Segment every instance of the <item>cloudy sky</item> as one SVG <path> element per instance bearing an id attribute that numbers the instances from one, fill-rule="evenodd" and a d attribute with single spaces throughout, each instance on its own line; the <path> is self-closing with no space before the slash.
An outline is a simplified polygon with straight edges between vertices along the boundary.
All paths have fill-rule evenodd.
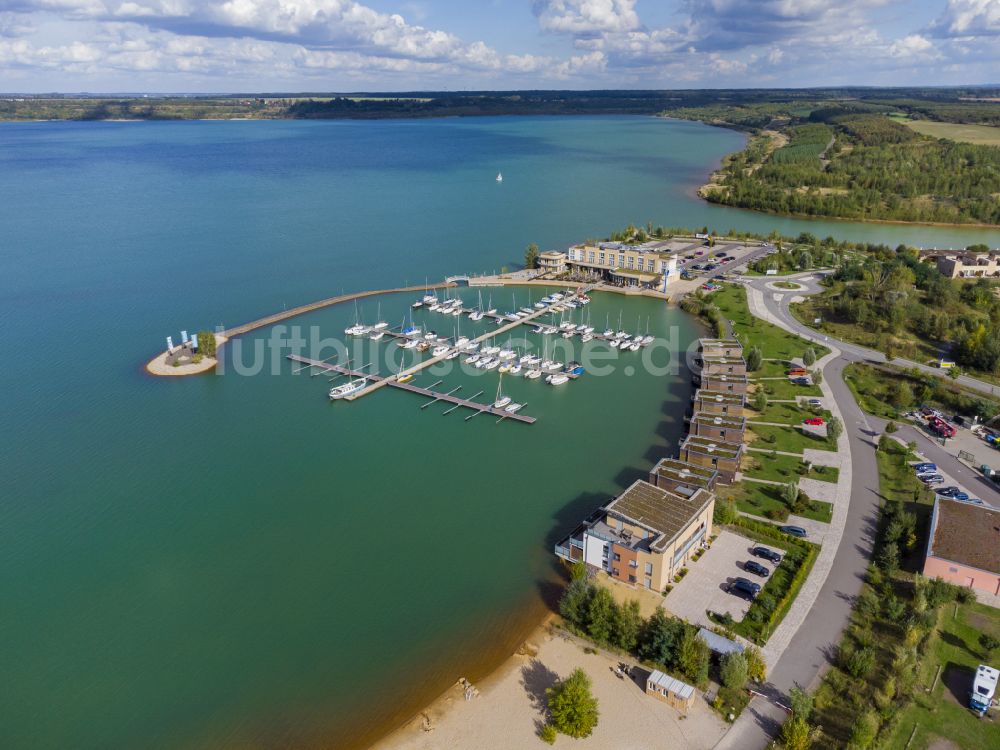
<path id="1" fill-rule="evenodd" d="M 1000 0 L 362 0 L 0 0 L 0 91 L 139 92 L 321 91 L 506 88 L 661 88 L 836 85 L 976 84 L 1000 82 Z"/>

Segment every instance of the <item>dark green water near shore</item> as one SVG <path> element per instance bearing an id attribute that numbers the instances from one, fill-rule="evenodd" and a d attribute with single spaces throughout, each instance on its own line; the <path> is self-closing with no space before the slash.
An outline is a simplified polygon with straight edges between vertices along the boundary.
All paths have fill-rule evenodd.
<path id="1" fill-rule="evenodd" d="M 0 324 L 8 357 L 0 373 L 4 490 L 0 510 L 0 671 L 0 746 L 5 748 L 246 747 L 341 745 L 376 735 L 463 674 L 475 677 L 516 645 L 540 610 L 553 578 L 551 542 L 588 511 L 647 470 L 678 439 L 689 387 L 686 373 L 656 375 L 623 354 L 616 372 L 555 388 L 513 379 L 505 386 L 540 422 L 530 427 L 424 409 L 413 395 L 388 391 L 352 404 L 327 404 L 325 379 L 305 376 L 263 347 L 262 371 L 241 375 L 272 332 L 259 331 L 226 348 L 226 374 L 174 381 L 146 377 L 141 365 L 179 330 L 236 324 L 274 310 L 351 290 L 384 287 L 517 262 L 528 242 L 557 246 L 634 221 L 791 231 L 921 244 L 1000 243 L 991 232 L 791 221 L 707 206 L 690 195 L 716 161 L 743 141 L 737 134 L 693 124 L 638 118 L 491 118 L 483 120 L 358 123 L 48 123 L 0 124 Z M 589 310 L 595 325 L 617 317 L 686 346 L 698 333 L 688 317 L 657 302 L 598 295 Z M 293 321 L 322 336 L 338 338 L 355 313 L 350 307 L 325 310 Z M 469 393 L 497 388 L 491 375 L 448 374 L 443 379 Z M 384 298 L 382 317 L 401 321 L 412 298 Z M 441 334 L 454 323 L 422 313 Z M 509 291 L 493 291 L 497 307 L 508 308 Z"/>

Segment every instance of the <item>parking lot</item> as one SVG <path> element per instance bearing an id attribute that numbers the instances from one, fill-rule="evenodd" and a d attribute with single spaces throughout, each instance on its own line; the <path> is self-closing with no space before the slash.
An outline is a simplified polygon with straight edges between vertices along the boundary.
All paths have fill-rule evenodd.
<path id="1" fill-rule="evenodd" d="M 728 613 L 737 621 L 741 621 L 749 608 L 750 602 L 726 591 L 733 578 L 744 577 L 762 585 L 766 579 L 744 572 L 741 566 L 748 560 L 756 560 L 772 570 L 773 565 L 750 554 L 750 550 L 757 543 L 729 531 L 722 531 L 709 549 L 698 561 L 689 563 L 687 574 L 666 597 L 662 606 L 672 614 L 703 626 L 710 627 L 714 624 L 708 619 L 707 610 L 719 613 Z M 778 547 L 768 544 L 769 548 L 785 553 Z"/>

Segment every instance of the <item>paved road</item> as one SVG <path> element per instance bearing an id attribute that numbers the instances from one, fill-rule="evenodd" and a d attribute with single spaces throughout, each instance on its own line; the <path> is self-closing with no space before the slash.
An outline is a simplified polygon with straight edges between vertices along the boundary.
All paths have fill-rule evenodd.
<path id="1" fill-rule="evenodd" d="M 794 685 L 813 690 L 831 661 L 842 632 L 847 623 L 872 553 L 879 501 L 877 468 L 873 440 L 865 417 L 842 379 L 843 368 L 851 361 L 851 357 L 839 356 L 829 360 L 823 368 L 824 376 L 840 409 L 851 450 L 851 498 L 842 539 L 827 577 L 812 608 L 776 664 L 772 667 L 768 682 L 763 691 L 773 700 L 753 702 L 737 724 L 718 745 L 720 749 L 767 748 L 787 714 L 775 702 L 788 706 L 787 693 Z M 770 294 L 765 296 L 766 306 L 773 315 L 778 313 Z"/>

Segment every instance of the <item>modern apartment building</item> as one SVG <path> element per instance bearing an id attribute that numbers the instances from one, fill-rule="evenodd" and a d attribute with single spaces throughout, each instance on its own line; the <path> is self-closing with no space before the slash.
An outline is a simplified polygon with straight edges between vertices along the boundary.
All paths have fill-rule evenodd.
<path id="1" fill-rule="evenodd" d="M 701 489 L 712 491 L 718 478 L 718 472 L 713 469 L 693 464 L 689 464 L 674 458 L 663 458 L 651 469 L 649 477 L 649 483 L 665 491 L 680 494 L 693 494 L 696 490 Z"/>
<path id="2" fill-rule="evenodd" d="M 693 401 L 693 407 L 694 413 L 702 413 L 735 417 L 745 417 L 747 408 L 745 393 L 739 393 L 715 391 L 700 387 L 695 393 Z"/>
<path id="3" fill-rule="evenodd" d="M 744 450 L 742 443 L 729 443 L 689 434 L 682 443 L 679 450 L 679 456 L 680 460 L 708 468 L 715 469 L 719 475 L 719 481 L 726 483 L 732 483 L 740 469 L 740 464 Z"/>
<path id="4" fill-rule="evenodd" d="M 554 547 L 556 555 L 571 562 L 581 561 L 592 568 L 603 571 L 617 581 L 661 592 L 698 548 L 711 534 L 715 494 L 700 488 L 687 496 L 666 491 L 639 479 L 625 491 L 593 514 L 567 538 Z"/>
<path id="5" fill-rule="evenodd" d="M 747 366 L 745 361 L 742 356 L 736 357 L 711 357 L 702 355 L 702 371 L 703 375 L 741 375 L 745 376 L 747 373 Z"/>
<path id="6" fill-rule="evenodd" d="M 741 394 L 747 394 L 749 383 L 746 375 L 711 374 L 703 372 L 700 376 L 700 388 L 711 391 L 726 393 Z"/>
<path id="7" fill-rule="evenodd" d="M 691 419 L 689 433 L 692 435 L 718 441 L 732 443 L 745 443 L 746 420 L 744 417 L 738 417 L 719 415 L 703 412 L 696 412 Z"/>
<path id="8" fill-rule="evenodd" d="M 703 358 L 710 357 L 743 357 L 743 348 L 741 343 L 736 339 L 715 339 L 703 338 L 699 340 L 700 351 Z"/>
<path id="9" fill-rule="evenodd" d="M 541 253 L 538 259 L 539 268 L 543 273 L 560 274 L 565 272 L 567 255 L 562 252 L 549 250 Z"/>
<path id="10" fill-rule="evenodd" d="M 1000 276 L 1000 250 L 987 253 L 962 253 L 937 257 L 937 268 L 940 273 L 950 278 L 993 277 Z"/>
<path id="11" fill-rule="evenodd" d="M 666 291 L 667 283 L 677 276 L 677 260 L 675 251 L 669 249 L 666 242 L 648 242 L 641 245 L 631 245 L 619 242 L 605 242 L 594 245 L 583 244 L 570 247 L 567 252 L 567 265 L 570 269 L 585 271 L 608 281 Z"/>

